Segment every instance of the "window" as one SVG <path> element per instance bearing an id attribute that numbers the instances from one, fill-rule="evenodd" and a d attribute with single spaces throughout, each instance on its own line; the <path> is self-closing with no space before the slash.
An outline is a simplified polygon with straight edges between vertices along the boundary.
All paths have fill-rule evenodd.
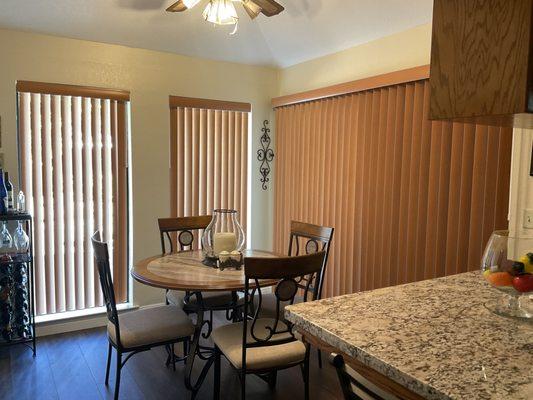
<path id="1" fill-rule="evenodd" d="M 428 121 L 429 85 L 427 79 L 397 83 L 373 89 L 368 88 L 368 82 L 384 82 L 383 76 L 356 82 L 365 89 L 344 95 L 276 107 L 276 159 L 274 228 L 275 250 L 284 253 L 288 242 L 289 224 L 292 219 L 335 227 L 335 242 L 331 251 L 324 284 L 324 296 L 331 296 L 388 286 L 478 269 L 484 245 L 494 229 L 507 229 L 507 220 L 512 129 L 442 121 Z"/>
<path id="2" fill-rule="evenodd" d="M 17 82 L 20 185 L 26 196 L 27 208 L 34 218 L 35 289 L 37 316 L 102 306 L 103 301 L 96 268 L 94 268 L 90 237 L 94 231 L 100 230 L 109 245 L 117 302 L 127 302 L 128 290 L 128 175 L 127 168 L 128 138 L 127 128 L 129 92 L 73 86 L 21 81 Z"/>
<path id="3" fill-rule="evenodd" d="M 170 159 L 171 215 L 176 217 L 211 214 L 214 208 L 231 208 L 239 211 L 239 220 L 246 232 L 247 212 L 247 161 L 250 104 L 170 96 L 171 120 Z"/>

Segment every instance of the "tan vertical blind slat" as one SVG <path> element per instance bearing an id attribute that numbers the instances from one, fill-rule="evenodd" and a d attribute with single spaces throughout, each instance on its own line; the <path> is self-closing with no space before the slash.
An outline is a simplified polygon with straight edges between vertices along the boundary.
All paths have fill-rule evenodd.
<path id="1" fill-rule="evenodd" d="M 248 112 L 179 107 L 170 109 L 171 121 L 170 143 L 171 209 L 174 216 L 184 216 L 210 214 L 217 208 L 233 208 L 237 210 L 240 223 L 246 228 L 247 208 L 247 190 Z"/>
<path id="2" fill-rule="evenodd" d="M 52 124 L 51 147 L 53 179 L 52 196 L 53 212 L 55 217 L 52 225 L 53 231 L 53 237 L 55 240 L 54 257 L 53 261 L 55 268 L 55 275 L 56 289 L 55 293 L 56 301 L 56 310 L 61 312 L 66 310 L 66 297 L 64 254 L 64 232 L 65 226 L 64 215 L 63 198 L 64 194 L 62 190 L 63 186 L 62 155 L 63 154 L 62 141 L 61 96 L 52 96 L 51 101 L 51 118 Z"/>
<path id="3" fill-rule="evenodd" d="M 73 136 L 72 97 L 61 96 L 62 112 L 62 147 L 63 151 L 62 158 L 63 188 L 64 222 L 64 256 L 63 256 L 65 268 L 66 310 L 71 311 L 76 309 L 76 290 L 75 255 L 75 226 L 74 221 L 75 209 L 73 179 L 73 149 L 74 151 Z"/>
<path id="4" fill-rule="evenodd" d="M 26 194 L 27 207 L 34 219 L 34 254 L 36 309 L 38 315 L 50 314 L 99 306 L 103 304 L 101 291 L 90 244 L 90 237 L 96 229 L 101 231 L 105 240 L 109 242 L 112 259 L 114 285 L 119 288 L 116 301 L 127 301 L 127 234 L 126 193 L 127 187 L 125 157 L 127 147 L 125 103 L 103 98 L 93 99 L 76 96 L 27 93 L 18 93 L 19 109 L 20 176 L 21 188 Z"/>
<path id="5" fill-rule="evenodd" d="M 418 81 L 326 99 L 276 108 L 276 150 L 274 224 L 274 245 L 276 251 L 286 252 L 288 243 L 288 223 L 293 219 L 336 227 L 336 233 L 325 281 L 325 295 L 329 296 L 391 285 L 477 269 L 483 247 L 491 232 L 506 226 L 512 129 L 486 127 L 428 120 L 429 87 L 427 81 Z"/>

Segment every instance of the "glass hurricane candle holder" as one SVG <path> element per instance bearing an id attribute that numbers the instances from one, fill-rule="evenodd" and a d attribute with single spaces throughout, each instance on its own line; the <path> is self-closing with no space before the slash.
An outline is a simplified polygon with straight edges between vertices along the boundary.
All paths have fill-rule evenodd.
<path id="1" fill-rule="evenodd" d="M 214 209 L 212 220 L 205 230 L 202 237 L 202 247 L 204 252 L 205 260 L 208 265 L 215 265 L 221 253 L 230 253 L 236 251 L 240 252 L 244 249 L 245 243 L 245 234 L 240 224 L 237 219 L 237 211 L 230 209 Z"/>
<path id="2" fill-rule="evenodd" d="M 491 286 L 505 294 L 499 303 L 495 305 L 493 311 L 501 315 L 522 318 L 533 318 L 533 238 L 519 238 L 509 236 L 509 231 L 495 231 L 487 243 L 482 260 L 482 275 Z"/>

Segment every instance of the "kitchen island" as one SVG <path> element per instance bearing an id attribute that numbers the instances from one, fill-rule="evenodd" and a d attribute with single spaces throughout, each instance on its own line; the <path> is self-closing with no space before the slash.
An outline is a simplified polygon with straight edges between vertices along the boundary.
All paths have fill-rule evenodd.
<path id="1" fill-rule="evenodd" d="M 462 274 L 294 305 L 286 307 L 285 314 L 307 341 L 323 350 L 342 354 L 349 365 L 378 386 L 401 398 L 412 399 L 533 400 L 533 326 L 530 322 L 503 317 L 488 310 L 501 298 L 501 294 L 487 285 L 477 271 Z"/>

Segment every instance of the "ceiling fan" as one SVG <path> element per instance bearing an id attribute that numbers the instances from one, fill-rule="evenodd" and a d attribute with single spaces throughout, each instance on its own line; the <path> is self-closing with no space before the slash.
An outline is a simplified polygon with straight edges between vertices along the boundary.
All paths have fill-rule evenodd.
<path id="1" fill-rule="evenodd" d="M 233 3 L 241 3 L 244 8 L 251 19 L 254 19 L 261 13 L 268 17 L 276 15 L 284 10 L 283 6 L 273 0 L 209 0 L 203 13 L 203 16 L 206 21 L 219 25 L 235 25 L 235 29 L 233 33 L 237 30 L 238 16 Z M 166 9 L 167 12 L 183 12 L 193 7 L 203 0 L 179 0 Z"/>

